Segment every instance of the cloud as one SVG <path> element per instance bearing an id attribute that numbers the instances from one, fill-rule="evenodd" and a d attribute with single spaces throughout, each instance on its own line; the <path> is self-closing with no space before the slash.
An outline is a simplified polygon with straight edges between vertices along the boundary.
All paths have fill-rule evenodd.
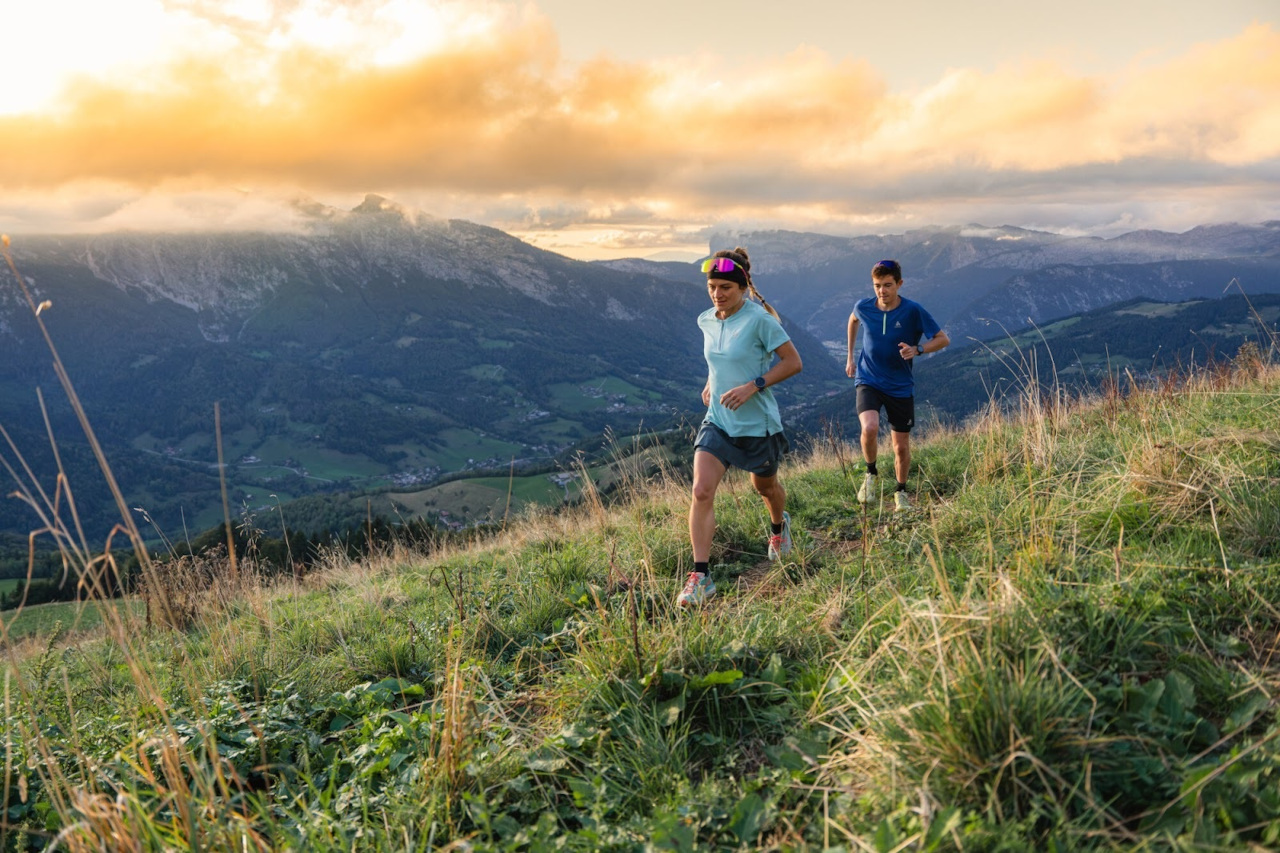
<path id="1" fill-rule="evenodd" d="M 224 227 L 267 219 L 263 206 L 233 213 L 234 186 L 357 197 L 365 191 L 437 201 L 459 215 L 491 211 L 493 223 L 539 231 L 585 224 L 623 228 L 615 243 L 630 243 L 629 229 L 670 242 L 681 223 L 723 220 L 855 223 L 898 222 L 963 203 L 1076 200 L 1109 204 L 1137 193 L 1252 186 L 1274 196 L 1280 155 L 1280 33 L 1257 23 L 1230 39 L 1201 45 L 1163 64 L 1133 67 L 1110 78 L 1082 76 L 1048 61 L 1013 64 L 986 73 L 958 68 L 919 92 L 891 92 L 871 64 L 807 48 L 735 66 L 712 54 L 649 62 L 625 62 L 602 56 L 577 66 L 561 62 L 555 32 L 535 8 L 484 4 L 284 0 L 237 15 L 237 4 L 171 0 L 170 6 L 216 30 L 189 57 L 165 59 L 145 76 L 78 78 L 49 110 L 0 116 L 0 186 L 11 199 L 58 198 L 84 188 L 110 186 L 106 198 L 83 210 L 113 222 L 211 219 Z M 54 213 L 72 221 L 76 211 L 62 202 Z M 342 17 L 343 27 L 328 27 L 326 15 Z"/>

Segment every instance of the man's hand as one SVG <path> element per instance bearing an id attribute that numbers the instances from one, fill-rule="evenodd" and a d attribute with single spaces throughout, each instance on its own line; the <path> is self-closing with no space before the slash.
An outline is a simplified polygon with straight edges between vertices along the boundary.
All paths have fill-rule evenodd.
<path id="1" fill-rule="evenodd" d="M 916 346 L 906 342 L 899 342 L 899 348 L 900 356 L 905 360 L 909 361 L 916 357 L 917 353 L 917 348 Z"/>
<path id="2" fill-rule="evenodd" d="M 856 369 L 854 358 L 849 358 L 846 363 L 846 375 L 851 378 L 855 377 Z"/>

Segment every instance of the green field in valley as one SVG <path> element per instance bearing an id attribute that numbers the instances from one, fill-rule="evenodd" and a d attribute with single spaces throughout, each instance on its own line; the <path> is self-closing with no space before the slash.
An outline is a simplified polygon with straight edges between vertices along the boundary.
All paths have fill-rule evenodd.
<path id="1" fill-rule="evenodd" d="M 486 476 L 455 480 L 421 490 L 387 492 L 386 497 L 394 502 L 402 515 L 409 516 L 445 512 L 450 520 L 464 522 L 493 521 L 512 516 L 528 506 L 552 507 L 578 501 L 582 496 L 582 472 L 576 468 L 554 472 L 510 477 Z M 648 447 L 636 452 L 624 452 L 625 448 L 619 448 L 614 460 L 587 466 L 586 473 L 598 490 L 605 491 L 631 481 L 639 480 L 660 466 L 679 463 L 672 450 L 659 447 Z"/>
<path id="2" fill-rule="evenodd" d="M 517 514 L 528 505 L 554 506 L 564 502 L 567 489 L 554 483 L 548 474 L 512 477 L 482 477 L 457 480 L 414 492 L 389 492 L 386 496 L 406 514 L 411 516 L 443 513 L 451 520 L 464 522 L 483 521 L 497 521 L 513 513 Z M 576 499 L 580 493 L 573 481 L 567 481 L 569 499 Z"/>
<path id="3" fill-rule="evenodd" d="M 578 413 L 606 409 L 618 402 L 633 403 L 641 403 L 660 398 L 656 393 L 645 391 L 625 381 L 612 376 L 608 376 L 577 383 L 562 383 L 551 385 L 548 389 L 560 410 L 570 413 Z"/>
<path id="4" fill-rule="evenodd" d="M 145 610 L 144 602 L 130 598 L 108 602 L 104 605 L 96 602 L 56 602 L 25 607 L 19 610 L 0 611 L 0 617 L 10 642 L 30 637 L 48 637 L 57 630 L 76 632 L 89 632 L 102 626 L 104 619 L 103 606 L 114 608 L 128 618 L 141 617 Z"/>

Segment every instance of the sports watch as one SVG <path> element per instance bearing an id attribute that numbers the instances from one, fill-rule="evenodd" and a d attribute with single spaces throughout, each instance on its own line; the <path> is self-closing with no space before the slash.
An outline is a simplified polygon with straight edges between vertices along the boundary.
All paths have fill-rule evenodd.
<path id="1" fill-rule="evenodd" d="M 757 391 L 761 391 L 765 389 L 766 385 L 766 382 L 762 375 L 755 378 L 754 383 Z"/>
<path id="2" fill-rule="evenodd" d="M 924 353 L 923 347 L 920 345 L 916 345 L 917 355 L 923 355 Z"/>

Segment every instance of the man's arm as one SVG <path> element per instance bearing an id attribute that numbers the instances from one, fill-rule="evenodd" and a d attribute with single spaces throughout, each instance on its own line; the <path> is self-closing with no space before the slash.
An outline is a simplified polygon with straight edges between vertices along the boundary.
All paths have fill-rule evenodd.
<path id="1" fill-rule="evenodd" d="M 926 354 L 939 351 L 950 345 L 950 340 L 946 332 L 941 330 L 918 347 L 905 342 L 899 343 L 899 350 L 902 358 L 909 361 L 919 354 Z"/>
<path id="2" fill-rule="evenodd" d="M 939 330 L 939 332 L 920 346 L 924 354 L 936 352 L 946 348 L 951 342 L 949 337 L 944 330 Z"/>
<path id="3" fill-rule="evenodd" d="M 857 334 L 859 325 L 859 321 L 855 312 L 851 312 L 848 322 L 846 375 L 852 378 L 855 374 L 855 367 L 854 354 Z"/>

